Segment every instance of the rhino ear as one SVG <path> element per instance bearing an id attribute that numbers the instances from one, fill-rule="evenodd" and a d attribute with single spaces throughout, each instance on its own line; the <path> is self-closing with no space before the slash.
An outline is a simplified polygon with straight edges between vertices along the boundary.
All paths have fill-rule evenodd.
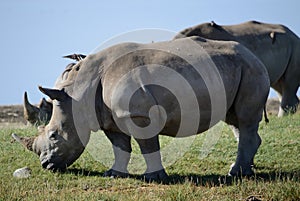
<path id="1" fill-rule="evenodd" d="M 52 103 L 53 102 L 48 101 L 44 98 L 43 98 L 40 103 L 39 106 L 40 109 L 48 110 L 52 110 L 52 106 L 53 108 Z"/>
<path id="2" fill-rule="evenodd" d="M 49 96 L 50 99 L 55 100 L 62 101 L 66 100 L 68 96 L 64 90 L 64 88 L 60 90 L 56 89 L 42 88 L 44 87 L 39 86 L 39 90 L 46 95 Z"/>

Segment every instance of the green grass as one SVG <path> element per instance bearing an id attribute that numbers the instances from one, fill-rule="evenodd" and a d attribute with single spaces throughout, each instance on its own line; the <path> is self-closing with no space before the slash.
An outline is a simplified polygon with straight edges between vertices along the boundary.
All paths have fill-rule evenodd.
<path id="1" fill-rule="evenodd" d="M 272 116 L 269 124 L 261 123 L 259 132 L 263 142 L 255 158 L 256 166 L 256 175 L 251 178 L 233 179 L 227 176 L 230 164 L 234 162 L 237 144 L 231 131 L 227 126 L 221 128 L 219 140 L 215 140 L 216 144 L 211 147 L 211 152 L 205 157 L 200 158 L 203 149 L 202 144 L 210 136 L 198 135 L 184 156 L 166 168 L 172 182 L 168 184 L 146 183 L 136 178 L 117 179 L 103 178 L 102 174 L 107 168 L 100 162 L 96 160 L 94 154 L 86 150 L 80 158 L 64 173 L 52 173 L 41 168 L 37 155 L 24 149 L 21 145 L 11 139 L 11 133 L 15 132 L 23 136 L 31 136 L 36 134 L 36 128 L 1 128 L 0 133 L 0 200 L 171 200 L 244 200 L 249 199 L 253 196 L 263 200 L 300 200 L 300 114 L 279 119 Z M 25 179 L 17 179 L 12 176 L 14 170 L 28 165 L 32 170 L 32 177 Z M 161 140 L 162 147 L 167 146 L 171 139 L 164 136 Z M 134 152 L 137 156 L 139 152 L 135 144 Z M 177 148 L 181 148 L 179 140 Z M 176 152 L 172 151 L 170 156 Z"/>

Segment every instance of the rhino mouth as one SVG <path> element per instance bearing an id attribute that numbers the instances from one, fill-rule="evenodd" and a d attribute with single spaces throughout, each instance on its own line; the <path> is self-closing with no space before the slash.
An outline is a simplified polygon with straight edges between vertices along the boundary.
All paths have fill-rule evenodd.
<path id="1" fill-rule="evenodd" d="M 57 147 L 50 151 L 50 150 L 43 152 L 40 154 L 40 158 L 41 166 L 45 169 L 53 171 L 65 171 L 67 167 L 71 164 L 72 158 L 69 152 L 64 153 L 63 150 L 61 150 Z"/>
<path id="2" fill-rule="evenodd" d="M 55 166 L 54 163 L 52 163 L 47 160 L 43 161 L 42 160 L 41 164 L 44 169 L 56 171 L 57 170 L 61 170 Z"/>
<path id="3" fill-rule="evenodd" d="M 47 159 L 49 158 L 45 158 L 41 159 L 41 164 L 44 169 L 50 170 L 55 172 L 58 171 L 63 171 L 61 172 L 65 171 L 68 165 L 68 164 L 61 159 L 55 158 Z"/>
<path id="4" fill-rule="evenodd" d="M 61 170 L 62 172 L 66 170 L 67 166 L 68 165 L 58 165 L 54 163 L 47 160 L 45 160 L 41 162 L 42 167 L 45 169 L 50 170 L 55 172 L 58 171 L 60 172 Z"/>
<path id="5" fill-rule="evenodd" d="M 40 157 L 41 166 L 45 169 L 50 170 L 56 172 L 56 171 L 63 172 L 67 169 L 67 167 L 73 164 L 79 157 L 82 152 L 83 152 L 84 148 L 83 149 L 78 152 L 80 153 L 78 153 L 74 150 L 70 150 L 65 153 L 61 153 L 61 152 L 53 154 L 53 151 L 52 154 L 41 154 Z"/>

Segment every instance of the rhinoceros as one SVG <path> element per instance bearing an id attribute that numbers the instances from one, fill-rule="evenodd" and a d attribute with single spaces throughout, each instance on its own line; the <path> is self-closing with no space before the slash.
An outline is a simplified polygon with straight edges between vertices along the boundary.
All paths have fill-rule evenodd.
<path id="1" fill-rule="evenodd" d="M 52 113 L 52 101 L 50 100 L 46 100 L 44 97 L 40 102 L 38 106 L 33 105 L 29 102 L 27 92 L 25 92 L 24 95 L 24 100 L 23 104 L 24 112 L 24 117 L 27 122 L 28 123 L 35 126 L 43 125 L 48 123 L 51 117 Z M 56 80 L 54 87 L 59 87 L 60 83 L 68 79 L 70 79 L 69 73 L 76 64 L 77 63 L 71 63 L 66 66 L 66 67 L 64 71 L 60 77 Z M 64 58 L 68 58 L 74 60 L 78 62 L 85 58 L 86 56 L 87 55 L 79 54 L 71 54 L 73 55 L 67 55 L 62 57 Z"/>
<path id="2" fill-rule="evenodd" d="M 83 60 L 77 63 L 72 69 L 74 77 L 61 84 L 59 89 L 39 87 L 40 91 L 50 97 L 53 101 L 53 113 L 48 125 L 41 129 L 37 137 L 23 137 L 13 134 L 14 138 L 39 156 L 42 167 L 49 170 L 64 170 L 80 157 L 89 141 L 91 131 L 103 130 L 113 146 L 115 160 L 113 165 L 103 176 L 123 177 L 128 175 L 127 167 L 130 159 L 132 137 L 137 141 L 147 166 L 144 176 L 146 180 L 164 180 L 168 177 L 161 160 L 159 140 L 159 134 L 174 137 L 185 137 L 195 135 L 208 129 L 220 121 L 224 121 L 238 129 L 240 135 L 236 160 L 229 171 L 229 175 L 253 175 L 252 165 L 253 159 L 261 143 L 261 139 L 258 133 L 259 122 L 262 118 L 262 113 L 269 93 L 270 85 L 267 71 L 259 59 L 241 44 L 231 41 L 216 41 L 195 37 L 148 44 L 128 43 L 119 44 L 88 56 Z"/>
<path id="3" fill-rule="evenodd" d="M 200 24 L 190 28 L 185 29 L 175 36 L 175 39 L 184 37 L 195 36 L 203 37 L 209 39 L 230 41 L 229 40 L 240 42 L 250 50 L 263 62 L 267 69 L 269 76 L 272 88 L 278 93 L 281 104 L 279 110 L 278 116 L 281 117 L 286 114 L 296 112 L 299 100 L 296 94 L 300 84 L 300 40 L 296 34 L 286 27 L 282 25 L 270 24 L 254 21 L 249 21 L 244 23 L 235 25 L 225 26 L 218 25 L 214 22 Z"/>

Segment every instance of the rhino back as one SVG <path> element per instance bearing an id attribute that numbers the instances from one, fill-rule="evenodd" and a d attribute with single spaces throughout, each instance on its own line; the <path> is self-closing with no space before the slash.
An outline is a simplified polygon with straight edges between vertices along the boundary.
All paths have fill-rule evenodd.
<path id="1" fill-rule="evenodd" d="M 155 105 L 161 105 L 167 114 L 166 124 L 160 133 L 175 136 L 179 128 L 182 117 L 193 121 L 193 111 L 197 108 L 188 108 L 183 111 L 181 103 L 188 105 L 192 105 L 194 96 L 188 95 L 190 93 L 194 94 L 200 114 L 200 119 L 197 131 L 198 133 L 208 129 L 211 123 L 212 107 L 210 98 L 213 93 L 216 97 L 220 93 L 220 89 L 224 87 L 226 96 L 224 102 L 224 113 L 219 115 L 218 120 L 222 120 L 225 116 L 226 110 L 232 105 L 239 86 L 242 70 L 246 64 L 242 54 L 238 54 L 238 44 L 233 42 L 221 42 L 199 39 L 193 39 L 198 46 L 198 52 L 190 49 L 186 46 L 188 39 L 180 39 L 182 40 L 135 46 L 136 47 L 128 46 L 130 50 L 121 57 L 110 63 L 110 67 L 105 67 L 105 71 L 102 77 L 103 97 L 104 104 L 108 107 L 111 112 L 116 114 L 117 118 L 132 118 L 137 125 L 144 127 L 150 124 L 149 112 L 150 108 Z M 221 77 L 223 86 L 217 86 L 215 91 L 209 91 L 206 81 L 197 68 L 206 73 L 212 72 L 215 67 Z M 120 86 L 118 91 L 120 99 L 125 99 L 130 95 L 129 107 L 128 110 L 123 108 L 113 108 L 112 103 L 113 91 Z M 129 75 L 125 81 L 120 84 L 120 81 L 125 75 Z M 114 122 L 105 124 L 109 127 L 115 127 Z M 197 133 L 186 133 L 186 135 L 191 135 Z M 138 89 L 132 93 L 133 88 Z M 212 75 L 213 78 L 219 75 Z"/>
<path id="2" fill-rule="evenodd" d="M 271 84 L 276 83 L 281 78 L 289 64 L 291 58 L 298 48 L 299 40 L 298 36 L 285 26 L 277 24 L 271 24 L 254 21 L 250 21 L 235 25 L 226 25 L 222 26 L 214 23 L 204 23 L 181 31 L 175 38 L 178 38 L 186 36 L 199 36 L 210 39 L 219 40 L 231 40 L 239 42 L 252 51 L 265 65 L 268 71 Z"/>
<path id="3" fill-rule="evenodd" d="M 299 39 L 293 32 L 283 25 L 262 23 L 254 21 L 250 21 L 239 25 L 228 26 L 224 26 L 224 29 L 236 37 L 236 40 L 247 47 L 249 49 L 264 63 L 268 71 L 269 76 L 271 85 L 277 83 L 282 76 L 286 70 L 293 55 L 296 47 L 295 44 L 299 43 Z"/>

